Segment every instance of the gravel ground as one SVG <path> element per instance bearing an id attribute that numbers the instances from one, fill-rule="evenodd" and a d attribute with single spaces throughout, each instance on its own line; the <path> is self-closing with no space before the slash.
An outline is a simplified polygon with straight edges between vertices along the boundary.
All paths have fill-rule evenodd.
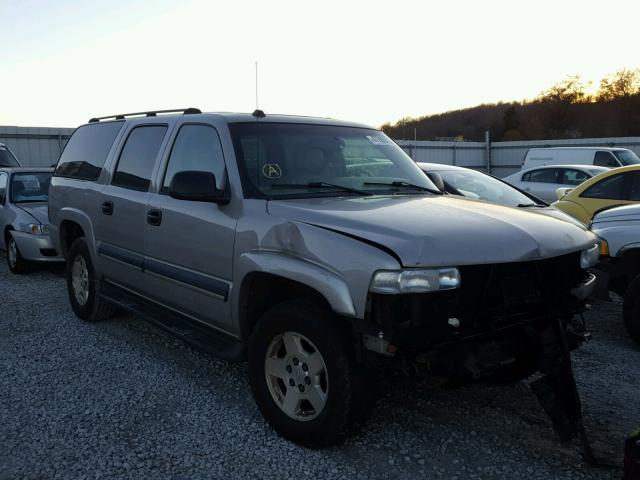
<path id="1" fill-rule="evenodd" d="M 533 479 L 620 478 L 624 436 L 639 425 L 640 351 L 626 335 L 622 325 L 620 302 L 596 304 L 586 317 L 595 337 L 573 356 L 585 413 L 585 423 L 597 455 L 612 467 L 594 468 L 583 464 L 578 443 L 561 444 L 554 434 L 547 419 L 525 382 L 506 386 L 478 385 L 449 389 L 423 382 L 391 380 L 365 428 L 341 446 L 321 451 L 306 450 L 281 439 L 267 427 L 253 401 L 247 381 L 246 366 L 219 361 L 198 353 L 137 318 L 124 316 L 99 324 L 85 324 L 75 318 L 69 307 L 61 269 L 50 268 L 24 276 L 11 276 L 0 254 L 0 479 L 151 478 L 155 479 L 236 478 L 434 478 Z"/>

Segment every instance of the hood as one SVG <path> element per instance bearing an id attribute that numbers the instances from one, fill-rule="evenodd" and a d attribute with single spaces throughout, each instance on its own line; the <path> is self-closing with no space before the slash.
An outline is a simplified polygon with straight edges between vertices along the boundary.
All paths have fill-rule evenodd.
<path id="1" fill-rule="evenodd" d="M 269 213 L 287 220 L 301 222 L 334 231 L 393 251 L 404 266 L 451 266 L 525 261 L 553 257 L 588 248 L 596 242 L 596 237 L 584 228 L 550 216 L 495 204 L 450 196 L 375 196 L 351 198 L 323 198 L 269 201 L 267 207 Z"/>
<path id="2" fill-rule="evenodd" d="M 48 208 L 47 203 L 43 202 L 38 202 L 36 203 L 27 203 L 15 204 L 16 207 L 30 215 L 34 220 L 41 224 L 46 225 L 49 223 L 48 214 Z"/>
<path id="3" fill-rule="evenodd" d="M 534 207 L 527 210 L 532 213 L 536 213 L 549 216 L 567 222 L 571 223 L 576 226 L 582 229 L 587 229 L 587 226 L 574 217 L 552 206 L 538 208 Z"/>
<path id="4" fill-rule="evenodd" d="M 604 222 L 623 221 L 640 220 L 640 204 L 632 204 L 608 209 L 596 214 L 593 219 L 593 223 Z"/>

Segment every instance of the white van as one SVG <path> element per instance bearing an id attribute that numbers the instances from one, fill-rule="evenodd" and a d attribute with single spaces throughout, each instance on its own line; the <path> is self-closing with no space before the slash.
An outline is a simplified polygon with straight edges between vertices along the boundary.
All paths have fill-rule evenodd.
<path id="1" fill-rule="evenodd" d="M 548 165 L 566 165 L 570 164 L 575 165 L 593 165 L 614 168 L 627 165 L 640 164 L 640 159 L 633 151 L 622 148 L 598 147 L 551 147 L 547 148 L 533 148 L 528 151 L 524 159 L 522 166 L 523 169 Z"/>

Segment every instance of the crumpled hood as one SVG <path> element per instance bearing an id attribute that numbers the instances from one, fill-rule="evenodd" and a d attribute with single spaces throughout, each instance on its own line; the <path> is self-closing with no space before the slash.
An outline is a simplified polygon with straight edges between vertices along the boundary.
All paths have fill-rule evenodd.
<path id="1" fill-rule="evenodd" d="M 532 213 L 526 210 L 449 196 L 376 196 L 351 198 L 320 198 L 268 201 L 267 210 L 271 215 L 328 229 L 380 245 L 393 251 L 400 259 L 403 266 L 449 266 L 526 261 L 557 256 L 588 248 L 596 242 L 596 237 L 590 232 L 576 225 L 549 216 Z"/>
<path id="2" fill-rule="evenodd" d="M 41 202 L 35 203 L 27 203 L 17 204 L 15 205 L 28 214 L 36 221 L 41 224 L 46 225 L 49 223 L 48 214 L 48 210 L 47 203 Z"/>

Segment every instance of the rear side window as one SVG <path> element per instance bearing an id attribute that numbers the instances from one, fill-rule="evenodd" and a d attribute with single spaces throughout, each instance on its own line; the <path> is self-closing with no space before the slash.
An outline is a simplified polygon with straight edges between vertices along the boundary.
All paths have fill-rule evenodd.
<path id="1" fill-rule="evenodd" d="M 553 183 L 557 183 L 558 169 L 541 169 L 528 172 L 522 176 L 522 180 L 526 182 Z"/>
<path id="2" fill-rule="evenodd" d="M 612 176 L 608 177 L 596 183 L 587 189 L 586 191 L 582 193 L 581 197 L 590 198 L 606 199 L 625 200 L 625 182 L 626 176 L 622 174 Z"/>
<path id="3" fill-rule="evenodd" d="M 216 179 L 217 187 L 222 189 L 224 169 L 225 166 L 221 143 L 217 131 L 211 126 L 191 124 L 186 124 L 181 127 L 173 145 L 163 183 L 162 193 L 168 192 L 169 186 L 175 174 L 184 171 L 201 171 L 214 173 Z"/>
<path id="4" fill-rule="evenodd" d="M 588 174 L 582 171 L 573 169 L 567 169 L 562 172 L 559 183 L 567 185 L 577 186 L 585 181 L 591 177 Z"/>
<path id="5" fill-rule="evenodd" d="M 108 122 L 86 125 L 78 128 L 71 137 L 64 150 L 58 163 L 55 174 L 57 176 L 75 178 L 85 180 L 95 180 L 99 177 L 111 147 L 124 122 Z"/>
<path id="6" fill-rule="evenodd" d="M 614 156 L 610 152 L 604 151 L 596 151 L 594 158 L 594 165 L 600 166 L 611 167 L 619 167 L 620 165 Z"/>
<path id="7" fill-rule="evenodd" d="M 5 196 L 6 198 L 6 191 L 8 175 L 5 173 L 0 172 L 0 205 L 4 204 Z"/>
<path id="8" fill-rule="evenodd" d="M 147 191 L 150 184 L 150 180 L 154 165 L 163 140 L 167 130 L 167 126 L 163 125 L 153 125 L 151 126 L 142 126 L 134 128 L 129 134 L 120 155 L 116 170 L 113 177 L 112 185 L 120 186 L 126 188 L 143 191 Z"/>

